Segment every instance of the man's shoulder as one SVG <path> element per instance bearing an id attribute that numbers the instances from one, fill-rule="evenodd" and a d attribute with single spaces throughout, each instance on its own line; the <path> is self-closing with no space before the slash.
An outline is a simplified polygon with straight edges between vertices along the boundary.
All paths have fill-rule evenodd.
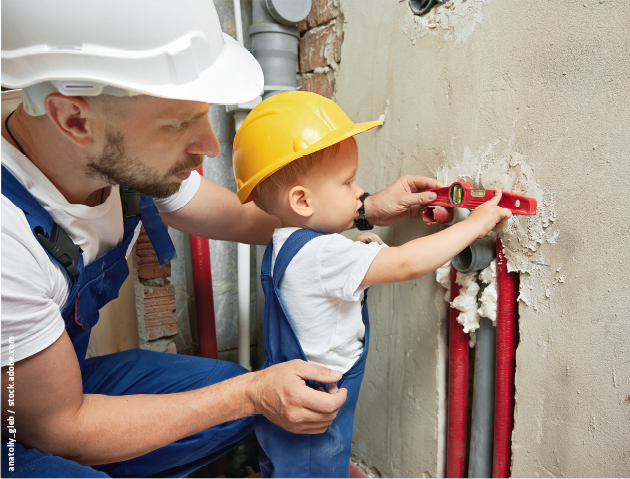
<path id="1" fill-rule="evenodd" d="M 2 217 L 1 228 L 2 233 L 11 235 L 19 238 L 26 229 L 30 234 L 30 228 L 26 219 L 24 212 L 9 199 L 5 195 L 1 195 L 1 213 Z"/>

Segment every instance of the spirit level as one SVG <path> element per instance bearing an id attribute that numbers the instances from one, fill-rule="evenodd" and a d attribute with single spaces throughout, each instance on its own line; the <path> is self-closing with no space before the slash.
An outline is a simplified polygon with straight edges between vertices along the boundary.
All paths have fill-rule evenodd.
<path id="1" fill-rule="evenodd" d="M 474 209 L 493 198 L 496 190 L 487 190 L 474 188 L 469 182 L 455 182 L 451 186 L 426 190 L 437 193 L 437 199 L 428 206 L 460 207 L 470 209 Z M 502 191 L 502 197 L 497 206 L 509 209 L 513 214 L 526 215 L 536 215 L 537 203 L 536 199 L 515 193 L 506 191 Z"/>

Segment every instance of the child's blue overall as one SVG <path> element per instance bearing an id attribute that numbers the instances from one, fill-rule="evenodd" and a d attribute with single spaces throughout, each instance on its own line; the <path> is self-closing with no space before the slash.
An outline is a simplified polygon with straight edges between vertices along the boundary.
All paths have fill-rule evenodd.
<path id="1" fill-rule="evenodd" d="M 98 320 L 100 308 L 119 295 L 119 290 L 129 273 L 126 253 L 135 236 L 134 232 L 141 219 L 162 266 L 175 257 L 175 249 L 152 199 L 125 189 L 121 196 L 124 213 L 124 236 L 121 244 L 84 267 L 81 251 L 63 230 L 56 225 L 52 217 L 6 168 L 2 166 L 2 194 L 23 211 L 32 230 L 52 260 L 58 264 L 67 276 L 70 287 L 68 300 L 62 311 L 66 331 L 71 339 L 81 367 L 84 393 L 109 395 L 154 394 L 173 393 L 201 388 L 244 373 L 245 369 L 235 364 L 197 357 L 152 352 L 136 349 L 85 360 L 90 332 Z M 25 447 L 18 443 L 12 444 L 15 469 L 12 473 L 8 468 L 9 443 L 2 442 L 2 477 L 95 477 L 122 476 L 143 477 L 147 476 L 166 477 L 183 476 L 221 456 L 241 441 L 252 430 L 253 422 L 249 417 L 216 426 L 185 438 L 139 457 L 113 464 L 89 467 L 80 465 L 73 461 Z M 19 428 L 19 416 L 15 425 Z"/>
<path id="2" fill-rule="evenodd" d="M 278 427 L 263 416 L 256 416 L 254 421 L 256 434 L 262 448 L 260 464 L 263 477 L 349 477 L 349 471 L 354 415 L 364 372 L 369 343 L 369 326 L 366 289 L 362 313 L 365 330 L 364 349 L 356 362 L 337 384 L 339 388 L 346 388 L 348 392 L 346 401 L 339 411 L 337 416 L 324 434 L 295 434 Z M 281 280 L 288 265 L 301 248 L 320 234 L 306 229 L 300 229 L 291 234 L 278 253 L 272 273 L 271 264 L 273 249 L 273 241 L 267 246 L 263 260 L 261 278 L 265 296 L 264 341 L 266 357 L 263 369 L 272 365 L 296 359 L 307 360 L 297 337 L 288 319 L 280 298 L 279 292 L 282 286 Z M 307 380 L 308 385 L 315 389 L 325 385 Z"/>

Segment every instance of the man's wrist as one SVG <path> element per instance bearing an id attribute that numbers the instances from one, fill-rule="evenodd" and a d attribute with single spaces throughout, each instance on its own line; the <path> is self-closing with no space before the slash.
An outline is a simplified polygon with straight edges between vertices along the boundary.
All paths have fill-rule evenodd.
<path id="1" fill-rule="evenodd" d="M 370 224 L 374 226 L 378 226 L 378 218 L 376 214 L 375 201 L 374 197 L 378 194 L 373 194 L 375 195 L 371 195 L 365 199 L 364 204 L 366 218 Z"/>
<path id="2" fill-rule="evenodd" d="M 359 215 L 354 221 L 355 225 L 359 230 L 364 231 L 373 229 L 373 223 L 369 221 L 367 214 L 368 207 L 366 209 L 366 203 L 371 194 L 365 192 L 361 197 L 362 206 L 358 211 Z"/>
<path id="3" fill-rule="evenodd" d="M 244 386 L 247 403 L 248 415 L 260 414 L 260 393 L 259 389 L 260 377 L 260 372 L 251 372 L 241 376 L 246 382 Z"/>

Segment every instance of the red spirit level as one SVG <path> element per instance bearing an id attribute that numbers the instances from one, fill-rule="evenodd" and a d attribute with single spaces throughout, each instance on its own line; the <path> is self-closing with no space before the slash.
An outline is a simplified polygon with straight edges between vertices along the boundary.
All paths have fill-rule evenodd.
<path id="1" fill-rule="evenodd" d="M 426 190 L 437 193 L 437 199 L 430 204 L 430 206 L 458 207 L 470 209 L 474 209 L 484 203 L 492 199 L 495 195 L 495 190 L 486 190 L 474 188 L 469 182 L 455 182 L 451 186 Z M 502 197 L 497 206 L 509 209 L 513 214 L 526 215 L 535 215 L 537 208 L 537 201 L 533 198 L 507 191 L 502 191 Z"/>

